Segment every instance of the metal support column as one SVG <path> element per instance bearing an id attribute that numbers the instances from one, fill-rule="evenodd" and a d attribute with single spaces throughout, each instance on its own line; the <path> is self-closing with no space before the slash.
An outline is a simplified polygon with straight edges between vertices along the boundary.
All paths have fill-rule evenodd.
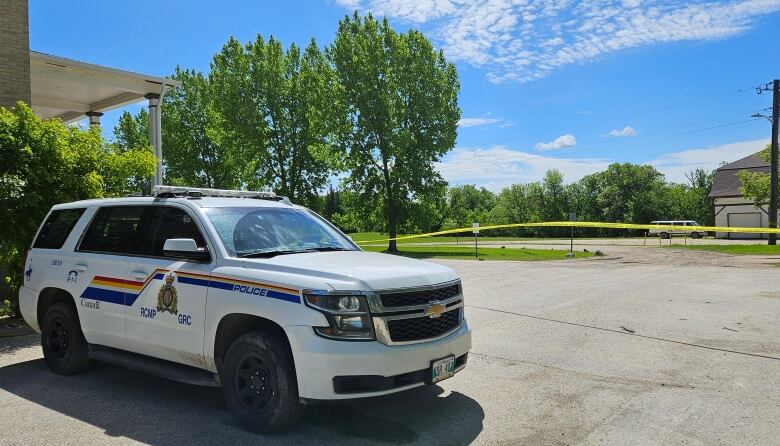
<path id="1" fill-rule="evenodd" d="M 147 94 L 145 97 L 149 103 L 148 107 L 149 111 L 149 138 L 150 144 L 154 149 L 154 153 L 157 159 L 157 164 L 155 174 L 152 181 L 152 186 L 162 185 L 162 148 L 161 125 L 161 95 L 157 94 Z"/>
<path id="2" fill-rule="evenodd" d="M 85 114 L 89 119 L 89 124 L 90 128 L 95 127 L 100 127 L 100 119 L 103 115 L 103 112 L 98 112 L 90 111 L 85 113 Z"/>

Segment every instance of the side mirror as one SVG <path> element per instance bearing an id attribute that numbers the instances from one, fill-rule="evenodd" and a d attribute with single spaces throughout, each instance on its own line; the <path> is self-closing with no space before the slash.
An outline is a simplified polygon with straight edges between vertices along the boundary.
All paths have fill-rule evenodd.
<path id="1" fill-rule="evenodd" d="M 167 239 L 164 244 L 163 249 L 163 253 L 165 256 L 188 260 L 200 261 L 209 260 L 210 255 L 207 249 L 199 249 L 194 239 L 178 238 L 180 239 Z"/>

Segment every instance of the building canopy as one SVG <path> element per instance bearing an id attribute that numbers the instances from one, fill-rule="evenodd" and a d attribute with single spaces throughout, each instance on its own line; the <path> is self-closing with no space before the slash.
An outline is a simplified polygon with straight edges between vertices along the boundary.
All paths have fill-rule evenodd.
<path id="1" fill-rule="evenodd" d="M 30 51 L 31 104 L 34 111 L 41 119 L 58 118 L 67 123 L 78 121 L 91 113 L 100 113 L 130 104 L 139 102 L 149 95 L 162 95 L 166 87 L 177 87 L 181 82 L 170 79 L 146 75 L 82 62 L 38 52 Z"/>

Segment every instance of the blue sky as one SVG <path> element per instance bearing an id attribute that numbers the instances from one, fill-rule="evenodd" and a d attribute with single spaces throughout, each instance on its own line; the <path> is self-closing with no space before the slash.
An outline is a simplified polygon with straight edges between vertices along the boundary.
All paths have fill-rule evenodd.
<path id="1" fill-rule="evenodd" d="M 210 59 L 231 35 L 245 42 L 259 33 L 304 46 L 312 36 L 322 45 L 331 42 L 339 19 L 355 10 L 387 16 L 397 29 L 418 28 L 457 65 L 461 82 L 460 104 L 463 111 L 456 147 L 438 167 L 451 184 L 475 183 L 496 190 L 512 183 L 538 180 L 548 168 L 559 168 L 569 182 L 613 162 L 652 163 L 672 181 L 685 181 L 684 172 L 696 167 L 714 168 L 722 161 L 732 161 L 761 148 L 771 132 L 767 121 L 748 117 L 771 105 L 771 95 L 757 95 L 754 88 L 780 75 L 780 55 L 774 42 L 780 41 L 780 0 L 673 1 L 609 0 L 564 1 L 480 0 L 344 0 L 264 2 L 244 1 L 84 1 L 56 2 L 30 0 L 30 30 L 31 50 L 153 75 L 169 75 L 176 65 L 207 71 Z M 115 110 L 103 118 L 108 134 L 120 112 Z"/>

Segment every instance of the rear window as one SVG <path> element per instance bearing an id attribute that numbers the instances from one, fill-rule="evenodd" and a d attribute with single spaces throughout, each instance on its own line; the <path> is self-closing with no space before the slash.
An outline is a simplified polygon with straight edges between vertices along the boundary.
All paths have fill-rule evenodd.
<path id="1" fill-rule="evenodd" d="M 80 251 L 84 251 L 114 254 L 138 254 L 142 253 L 143 240 L 141 228 L 143 219 L 151 213 L 149 207 L 143 206 L 116 206 L 112 207 L 104 207 L 100 209 L 90 225 L 79 248 Z"/>
<path id="2" fill-rule="evenodd" d="M 84 207 L 77 209 L 65 209 L 52 211 L 42 226 L 40 231 L 33 245 L 33 248 L 54 249 L 60 249 L 63 245 L 72 230 L 85 211 Z"/>

